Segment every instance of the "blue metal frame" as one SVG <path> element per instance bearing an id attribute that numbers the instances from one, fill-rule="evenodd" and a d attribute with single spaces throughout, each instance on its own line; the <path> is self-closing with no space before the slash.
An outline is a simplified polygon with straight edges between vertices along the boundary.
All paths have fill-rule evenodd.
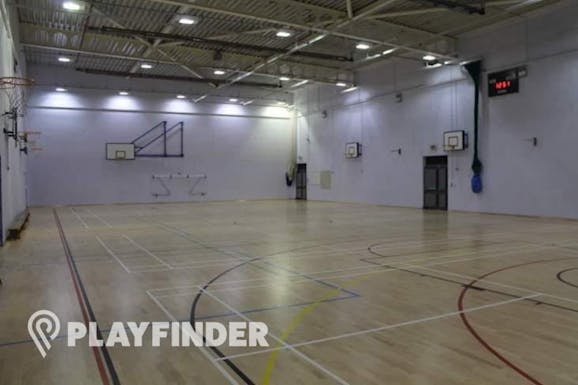
<path id="1" fill-rule="evenodd" d="M 177 157 L 181 158 L 184 157 L 184 122 L 180 122 L 167 129 L 167 121 L 163 121 L 158 124 L 131 142 L 131 143 L 135 145 L 135 157 L 144 157 L 173 158 Z M 169 154 L 167 147 L 168 135 L 175 130 L 179 131 L 180 135 L 180 154 Z M 163 152 L 160 154 L 141 154 L 142 151 L 160 140 L 163 140 Z M 136 143 L 159 128 L 163 131 L 151 140 L 141 145 Z"/>

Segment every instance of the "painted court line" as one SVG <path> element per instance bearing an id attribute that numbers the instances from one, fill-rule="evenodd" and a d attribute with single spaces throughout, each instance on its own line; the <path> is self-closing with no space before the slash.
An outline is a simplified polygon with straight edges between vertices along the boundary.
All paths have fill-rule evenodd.
<path id="1" fill-rule="evenodd" d="M 497 258 L 510 253 L 471 258 L 466 258 L 421 265 L 412 265 L 405 263 L 393 262 L 389 264 L 377 265 L 372 265 L 340 269 L 313 272 L 294 274 L 287 274 L 286 277 L 300 277 L 304 274 L 311 275 L 316 275 L 334 273 L 349 272 L 355 270 L 370 270 L 357 273 L 346 274 L 334 276 L 320 277 L 320 279 L 328 280 L 346 278 L 362 275 L 379 274 L 394 271 L 399 271 L 399 268 L 442 265 L 446 264 L 464 262 L 473 260 Z M 232 283 L 248 283 L 270 281 L 270 278 L 260 278 L 258 279 L 234 280 L 216 282 L 211 286 L 225 286 Z M 227 290 L 236 289 L 266 287 L 279 285 L 279 281 L 262 285 L 246 286 L 235 286 L 226 288 Z M 187 289 L 194 288 L 198 285 L 188 285 L 184 286 L 161 288 L 153 288 L 148 290 L 155 291 L 165 291 L 177 289 Z M 421 258 L 408 261 L 410 262 L 434 261 L 447 258 L 446 256 L 435 258 Z M 310 278 L 302 280 L 292 280 L 284 283 L 298 283 L 310 280 Z M 388 266 L 390 265 L 396 268 L 384 269 L 378 268 L 381 266 Z M 533 250 L 537 249 L 534 246 Z"/>
<path id="2" fill-rule="evenodd" d="M 302 352 L 294 348 L 287 344 L 281 339 L 270 332 L 269 331 L 269 336 L 278 342 L 282 344 L 284 348 L 289 350 L 305 361 L 326 374 L 342 385 L 349 385 L 349 383 L 344 380 L 340 377 Z M 243 319 L 248 322 L 252 322 L 252 320 L 237 310 L 227 303 L 223 301 L 218 297 L 204 290 L 200 285 L 196 287 L 201 291 L 202 291 L 215 300 L 220 303 L 228 309 L 236 314 Z M 224 359 L 216 359 L 216 361 L 221 361 Z"/>
<path id="3" fill-rule="evenodd" d="M 101 217 L 99 216 L 89 209 L 85 209 L 88 213 L 96 218 L 101 222 L 107 226 L 109 228 L 113 228 L 113 226 L 108 222 Z"/>
<path id="4" fill-rule="evenodd" d="M 97 240 L 107 252 L 107 253 L 115 259 L 123 268 L 126 272 L 130 274 L 131 272 L 130 270 L 120 259 L 104 242 L 98 235 L 95 235 L 95 236 Z"/>
<path id="5" fill-rule="evenodd" d="M 73 207 L 70 207 L 71 212 L 72 212 L 85 228 L 86 229 L 90 229 L 89 225 L 83 220 Z"/>
<path id="6" fill-rule="evenodd" d="M 353 337 L 413 325 L 419 324 L 452 317 L 477 311 L 507 305 L 513 303 L 535 298 L 541 296 L 541 294 L 534 294 L 523 297 L 467 309 L 462 311 L 457 311 L 419 319 L 368 329 L 353 332 L 320 339 L 311 340 L 294 344 L 287 344 L 287 346 L 283 346 L 252 352 L 242 353 L 216 359 L 216 361 L 227 359 L 232 359 L 263 354 L 280 350 L 293 349 L 300 347 L 306 346 Z"/>
<path id="7" fill-rule="evenodd" d="M 174 269 L 171 265 L 167 263 L 156 255 L 129 237 L 123 234 L 122 237 L 129 241 L 132 245 L 143 251 L 150 256 L 169 269 Z"/>
<path id="8" fill-rule="evenodd" d="M 227 379 L 229 383 L 235 385 L 240 385 L 227 371 L 223 366 L 212 357 L 205 347 L 199 348 L 199 349 L 205 358 L 210 361 L 221 374 Z M 147 290 L 147 294 L 151 299 L 172 322 L 179 322 L 166 307 Z"/>

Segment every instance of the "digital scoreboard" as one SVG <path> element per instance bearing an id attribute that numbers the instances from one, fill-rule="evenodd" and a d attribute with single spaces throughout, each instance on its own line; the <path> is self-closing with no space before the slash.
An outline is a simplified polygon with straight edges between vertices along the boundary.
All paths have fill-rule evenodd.
<path id="1" fill-rule="evenodd" d="M 488 83 L 489 97 L 499 96 L 519 92 L 519 78 L 526 76 L 526 67 L 518 67 L 513 69 L 488 74 Z"/>

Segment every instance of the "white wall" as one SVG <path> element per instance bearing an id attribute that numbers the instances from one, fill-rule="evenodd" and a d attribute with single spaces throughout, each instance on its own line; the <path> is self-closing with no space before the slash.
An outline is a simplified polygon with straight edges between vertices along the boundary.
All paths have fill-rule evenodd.
<path id="1" fill-rule="evenodd" d="M 26 207 L 26 156 L 16 147 L 14 139 L 1 134 L 3 138 L 0 142 L 2 209 L 2 243 L 5 239 L 7 228 L 11 225 L 16 216 L 23 212 Z M 6 19 L 14 17 L 6 7 L 5 1 L 1 0 L 0 8 L 4 7 L 0 15 L 0 77 L 6 77 L 22 75 L 25 70 L 24 61 L 22 57 L 17 57 L 18 65 L 16 74 L 14 70 L 14 62 L 18 47 L 18 36 L 9 30 L 9 24 Z M 0 116 L 9 110 L 9 104 L 7 95 L 4 91 L 0 91 Z M 0 117 L 0 130 L 12 127 L 12 121 L 5 117 Z M 19 118 L 19 129 L 26 128 L 25 119 Z"/>
<path id="2" fill-rule="evenodd" d="M 294 126 L 292 115 L 285 108 L 244 106 L 233 104 L 194 104 L 186 100 L 177 100 L 174 94 L 134 92 L 128 97 L 118 96 L 115 91 L 86 88 L 70 88 L 68 93 L 56 93 L 53 87 L 38 86 L 35 90 L 30 102 L 29 125 L 42 132 L 39 143 L 43 150 L 32 155 L 30 163 L 31 204 L 38 205 L 144 202 L 255 199 L 285 199 L 293 196 L 293 189 L 286 187 L 284 174 L 293 155 L 292 142 Z M 185 158 L 139 158 L 134 161 L 106 161 L 104 145 L 108 142 L 129 142 L 164 119 L 171 125 L 183 120 L 185 125 Z M 191 181 L 173 181 L 168 183 L 172 196 L 155 198 L 152 194 L 164 192 L 158 181 L 153 181 L 152 174 L 180 173 L 188 174 L 206 174 L 209 178 L 195 191 L 208 193 L 205 198 L 189 196 Z M 31 71 L 41 84 L 59 71 L 52 68 L 31 67 Z M 111 84 L 115 79 L 99 76 L 104 84 Z M 173 147 L 179 142 L 174 136 L 169 143 Z M 82 77 L 75 84 L 81 85 Z"/>
<path id="3" fill-rule="evenodd" d="M 578 204 L 575 199 L 578 194 L 578 108 L 578 3 L 566 2 L 560 5 L 508 24 L 470 34 L 461 38 L 459 44 L 462 57 L 483 57 L 486 73 L 527 63 L 529 76 L 521 80 L 521 93 L 488 99 L 487 90 L 483 90 L 480 141 L 481 158 L 484 163 L 484 193 L 477 195 L 470 191 L 472 150 L 449 155 L 450 190 L 449 208 L 459 210 L 578 218 Z M 309 87 L 295 97 L 299 112 L 298 125 L 298 157 L 308 164 L 310 176 L 309 199 L 363 202 L 400 206 L 422 207 L 423 156 L 442 155 L 442 135 L 444 131 L 465 129 L 473 134 L 473 84 L 458 66 L 423 71 L 420 63 L 398 59 L 372 65 L 358 74 L 359 91 L 341 95 L 336 87 Z M 364 156 L 357 160 L 344 160 L 345 142 L 358 141 L 364 144 Z M 324 191 L 318 184 L 317 172 L 330 169 L 333 173 L 333 187 Z M 397 103 L 394 96 L 398 92 L 403 92 L 403 103 Z M 532 147 L 530 137 L 538 137 L 539 147 Z M 391 151 L 402 147 L 402 156 Z"/>

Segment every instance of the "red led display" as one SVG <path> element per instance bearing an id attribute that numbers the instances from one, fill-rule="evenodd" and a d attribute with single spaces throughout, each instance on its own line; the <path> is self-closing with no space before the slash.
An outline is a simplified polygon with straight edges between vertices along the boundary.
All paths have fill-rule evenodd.
<path id="1" fill-rule="evenodd" d="M 488 84 L 489 96 L 491 97 L 509 94 L 519 92 L 519 81 L 517 73 L 517 70 L 510 70 L 489 74 L 488 77 Z"/>

